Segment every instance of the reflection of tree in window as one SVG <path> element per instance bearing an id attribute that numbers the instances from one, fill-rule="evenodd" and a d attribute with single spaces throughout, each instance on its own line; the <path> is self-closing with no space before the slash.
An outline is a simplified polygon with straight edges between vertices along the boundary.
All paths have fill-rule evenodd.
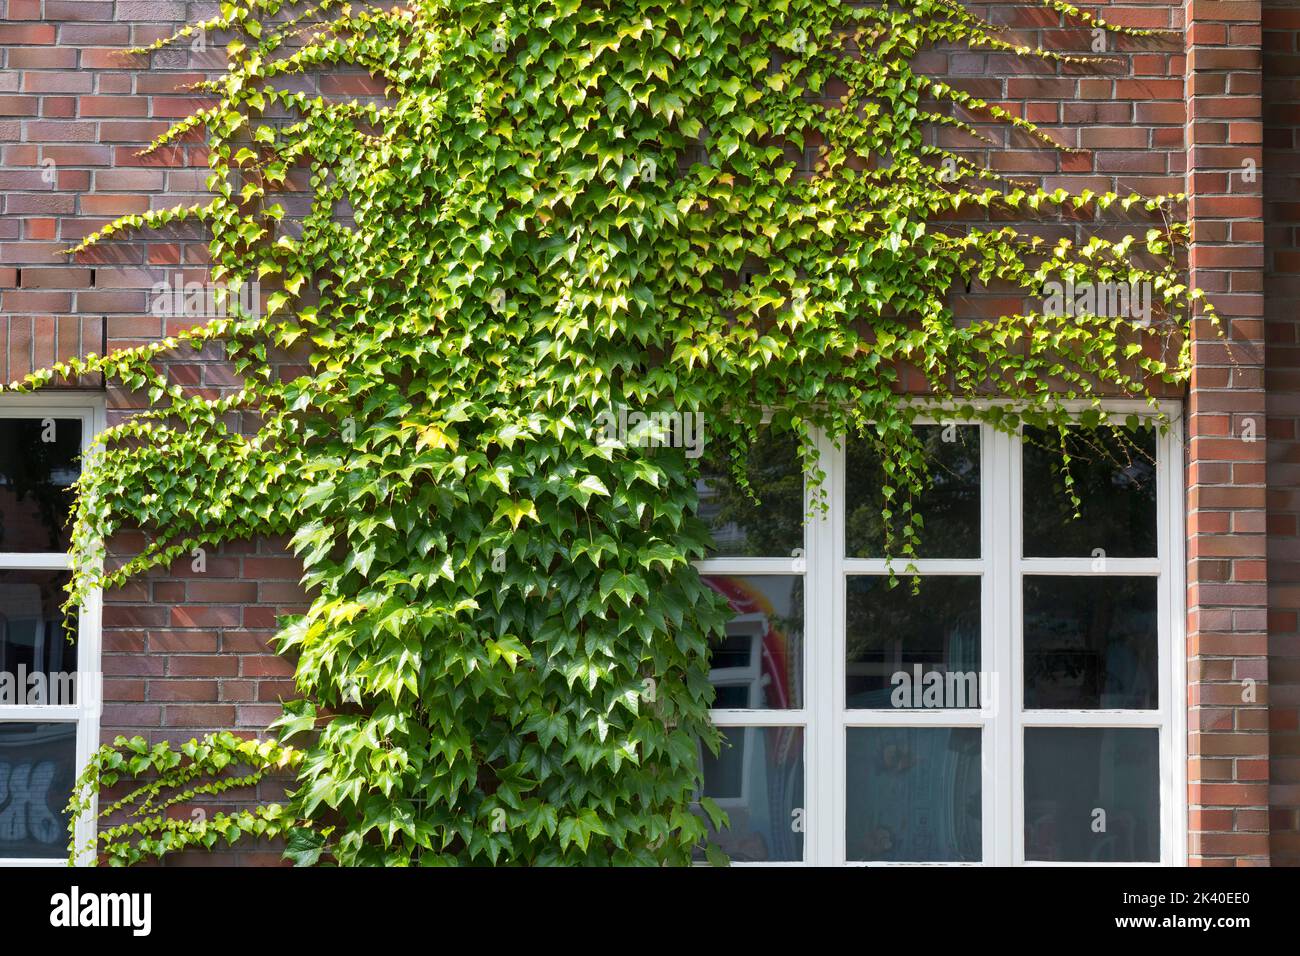
<path id="1" fill-rule="evenodd" d="M 929 471 L 926 490 L 909 500 L 922 520 L 917 557 L 950 558 L 979 558 L 980 552 L 980 429 L 976 426 L 920 425 L 915 430 L 923 448 Z M 876 559 L 884 556 L 886 531 L 885 502 L 882 492 L 884 473 L 881 455 L 870 441 L 858 438 L 846 441 L 846 477 L 845 526 L 846 556 Z M 896 548 L 904 527 L 902 504 L 896 498 L 889 522 Z"/>
<path id="2" fill-rule="evenodd" d="M 1087 557 L 1099 550 L 1107 557 L 1153 557 L 1157 555 L 1155 429 L 1147 426 L 1134 429 L 1068 428 L 1063 445 L 1069 460 L 1068 467 L 1062 455 L 1062 440 L 1057 433 L 1028 428 L 1023 431 L 1023 497 L 1024 557 Z M 1079 500 L 1077 519 L 1071 502 L 1066 470 Z"/>
<path id="3" fill-rule="evenodd" d="M 81 422 L 74 419 L 58 419 L 44 426 L 40 419 L 0 419 L 0 550 L 29 552 L 36 551 L 60 552 L 67 550 L 65 528 L 72 504 L 71 486 L 78 474 L 77 465 L 81 441 Z M 42 440 L 51 428 L 53 441 Z"/>
<path id="4" fill-rule="evenodd" d="M 1155 578 L 1030 576 L 1024 577 L 1024 659 L 1025 707 L 1044 709 L 1061 708 L 1151 709 L 1158 706 L 1158 645 L 1157 590 Z"/>
<path id="5" fill-rule="evenodd" d="M 732 468 L 736 450 L 731 443 L 720 440 L 709 443 L 702 458 L 698 483 L 700 517 L 708 525 L 713 539 L 715 555 L 785 557 L 803 546 L 804 484 L 798 452 L 798 439 L 790 432 L 776 432 L 764 427 L 750 450 L 745 473 L 750 485 L 748 491 L 737 481 Z"/>

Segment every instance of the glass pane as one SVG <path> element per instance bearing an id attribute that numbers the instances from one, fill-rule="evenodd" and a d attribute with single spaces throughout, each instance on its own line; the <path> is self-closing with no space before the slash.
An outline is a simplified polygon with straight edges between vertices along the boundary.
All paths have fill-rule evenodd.
<path id="1" fill-rule="evenodd" d="M 980 558 L 980 430 L 978 426 L 925 425 L 915 428 L 925 446 L 930 467 L 931 486 L 912 504 L 923 520 L 917 548 L 918 556 L 930 558 Z M 864 440 L 851 440 L 846 443 L 846 556 L 875 559 L 884 556 L 884 501 L 880 491 L 882 476 L 880 457 Z M 898 497 L 894 498 L 894 533 L 902 532 Z"/>
<path id="2" fill-rule="evenodd" d="M 75 750 L 77 725 L 73 723 L 0 723 L 0 858 L 57 858 L 66 857 L 69 819 L 65 811 L 75 778 L 76 756 Z"/>
<path id="3" fill-rule="evenodd" d="M 72 507 L 71 485 L 79 475 L 82 434 L 80 419 L 10 419 L 0 419 L 0 552 L 60 552 L 68 550 L 69 530 L 66 526 Z"/>
<path id="4" fill-rule="evenodd" d="M 892 589 L 886 576 L 852 576 L 846 579 L 846 706 L 851 709 L 980 707 L 981 579 L 977 576 L 934 576 L 920 579 L 918 592 L 914 594 L 911 580 L 902 577 Z"/>
<path id="5" fill-rule="evenodd" d="M 726 599 L 733 613 L 725 639 L 712 645 L 710 680 L 717 690 L 713 708 L 796 709 L 803 706 L 804 643 L 803 638 L 804 606 L 802 577 L 797 575 L 759 575 L 737 576 L 705 575 L 703 581 Z"/>
<path id="6" fill-rule="evenodd" d="M 804 547 L 803 527 L 805 512 L 803 479 L 796 438 L 790 433 L 774 434 L 764 428 L 749 455 L 746 475 L 758 504 L 736 482 L 730 468 L 729 446 L 721 442 L 710 442 L 701 461 L 697 490 L 699 494 L 699 515 L 709 527 L 713 542 L 712 556 L 747 556 L 788 557 Z"/>
<path id="7" fill-rule="evenodd" d="M 1026 859 L 1038 861 L 1157 862 L 1160 854 L 1159 785 L 1159 731 L 1153 728 L 1026 728 L 1024 737 L 1025 813 L 1024 829 Z"/>
<path id="8" fill-rule="evenodd" d="M 1158 654 L 1157 581 L 1153 578 L 1026 576 L 1024 580 L 1024 689 L 1026 709 L 1158 709 Z"/>
<path id="9" fill-rule="evenodd" d="M 718 758 L 702 748 L 703 795 L 712 798 L 728 815 L 730 826 L 718 831 L 709 826 L 709 841 L 721 848 L 733 862 L 792 862 L 803 861 L 804 803 L 804 730 L 797 727 L 722 728 L 724 740 Z M 702 847 L 696 856 L 704 859 Z"/>
<path id="10" fill-rule="evenodd" d="M 0 705 L 72 704 L 76 702 L 77 659 L 75 622 L 66 622 L 61 607 L 66 597 L 64 588 L 70 579 L 69 572 L 44 570 L 0 570 Z"/>
<path id="11" fill-rule="evenodd" d="M 847 779 L 846 854 L 849 861 L 945 862 L 982 860 L 981 730 L 973 728 L 847 728 Z"/>
<path id="12" fill-rule="evenodd" d="M 1156 557 L 1156 436 L 1153 428 L 1144 428 L 1117 436 L 1109 429 L 1092 430 L 1080 428 L 1071 430 L 1065 446 L 1071 457 L 1070 471 L 1080 503 L 1077 520 L 1064 482 L 1060 444 L 1056 434 L 1025 428 L 1023 452 L 1023 554 L 1027 557 Z"/>

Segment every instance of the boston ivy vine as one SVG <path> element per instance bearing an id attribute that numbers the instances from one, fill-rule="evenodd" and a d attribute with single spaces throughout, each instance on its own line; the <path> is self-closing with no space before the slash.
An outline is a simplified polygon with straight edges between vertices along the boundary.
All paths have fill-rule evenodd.
<path id="1" fill-rule="evenodd" d="M 1089 402 L 1085 425 L 1113 425 L 1095 395 L 1151 397 L 1153 384 L 1185 380 L 1189 315 L 1200 297 L 1180 282 L 1177 253 L 1188 237 L 1175 198 L 1055 193 L 1007 180 L 934 143 L 935 128 L 980 135 L 976 122 L 993 121 L 1054 150 L 1046 131 L 910 65 L 919 51 L 944 43 L 1085 66 L 1096 58 L 1020 48 L 954 0 L 729 0 L 725 2 L 408 0 L 391 9 L 333 0 L 293 8 L 279 0 L 230 0 L 216 17 L 177 36 L 227 34 L 228 71 L 200 87 L 215 100 L 158 138 L 153 149 L 199 129 L 210 147 L 209 203 L 121 217 L 73 251 L 137 230 L 190 221 L 211 229 L 212 282 L 273 289 L 261 310 L 240 310 L 153 345 L 57 365 L 18 384 L 22 390 L 91 371 L 149 395 L 157 407 L 109 429 L 77 488 L 71 603 L 202 547 L 261 534 L 292 534 L 312 604 L 278 633 L 281 651 L 296 656 L 299 693 L 275 729 L 303 742 L 296 789 L 274 819 L 289 820 L 298 859 L 357 864 L 685 864 L 706 830 L 689 808 L 699 778 L 698 741 L 715 748 L 707 652 L 728 611 L 690 566 L 709 546 L 695 507 L 697 462 L 682 450 L 603 439 L 600 425 L 614 409 L 702 414 L 709 444 L 744 449 L 769 413 L 771 428 L 794 435 L 811 470 L 814 432 L 861 435 L 881 459 L 891 554 L 910 557 L 918 528 L 910 503 L 927 478 L 913 422 L 926 403 L 903 397 L 905 375 L 918 374 L 952 417 L 1064 430 L 1067 399 Z M 219 343 L 242 378 L 242 389 L 215 400 L 168 380 L 162 358 Z M 1094 306 L 1046 308 L 1044 288 L 1123 283 L 1152 295 L 1150 323 Z M 383 103 L 342 102 L 303 92 L 302 75 L 359 66 L 387 84 Z M 991 320 L 955 313 L 951 292 L 988 288 L 1024 306 Z M 150 542 L 125 565 L 102 567 L 108 537 L 139 526 Z M 1045 3 L 1082 31 L 1115 29 L 1057 0 Z M 1092 235 L 1088 225 L 1106 216 L 1129 223 L 1120 239 Z M 1006 224 L 1029 220 L 1058 222 L 1057 239 Z"/>
<path id="2" fill-rule="evenodd" d="M 84 857 L 118 866 L 128 865 L 190 847 L 212 849 L 220 843 L 231 845 L 245 836 L 276 838 L 298 830 L 281 803 L 271 803 L 231 813 L 187 806 L 198 799 L 258 785 L 268 774 L 288 771 L 300 764 L 303 753 L 270 740 L 245 740 L 223 731 L 175 748 L 167 741 L 151 745 L 143 738 L 116 737 L 113 747 L 106 747 L 95 753 L 76 783 L 70 803 L 70 863 Z M 85 846 L 76 842 L 76 820 L 96 809 L 96 817 L 108 821 Z M 141 781 L 122 796 L 96 808 L 95 801 L 104 787 L 111 787 L 121 780 Z M 287 843 L 290 857 L 304 851 L 312 860 L 319 854 L 313 840 L 304 844 L 300 837 Z M 187 812 L 186 816 L 175 817 L 173 807 Z M 120 813 L 127 819 L 110 822 Z"/>

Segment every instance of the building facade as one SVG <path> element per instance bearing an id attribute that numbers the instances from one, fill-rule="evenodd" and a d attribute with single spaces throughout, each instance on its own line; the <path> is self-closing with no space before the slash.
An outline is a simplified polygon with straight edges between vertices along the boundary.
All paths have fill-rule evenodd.
<path id="1" fill-rule="evenodd" d="M 928 425 L 949 479 L 920 564 L 921 588 L 883 589 L 859 449 L 823 446 L 831 509 L 787 539 L 719 525 L 718 555 L 700 567 L 737 612 L 724 650 L 715 661 L 716 718 L 733 747 L 706 765 L 706 786 L 734 817 L 727 848 L 739 862 L 1300 864 L 1300 379 L 1298 129 L 1300 119 L 1300 5 L 1209 0 L 1136 0 L 1085 8 L 1119 25 L 1171 30 L 1167 37 L 1104 39 L 1104 63 L 1084 69 L 956 48 L 923 54 L 922 68 L 1040 125 L 1075 153 L 1055 153 L 992 123 L 989 145 L 945 141 L 1001 172 L 1072 190 L 1188 194 L 1190 281 L 1214 300 L 1227 336 L 1197 325 L 1190 388 L 1163 398 L 1175 428 L 1145 439 L 1144 467 L 1098 472 L 1084 501 L 1087 537 L 1049 504 L 1051 479 L 1030 442 L 941 418 Z M 293 667 L 270 648 L 278 616 L 302 609 L 299 567 L 282 540 L 259 539 L 192 556 L 107 594 L 72 623 L 57 612 L 66 569 L 65 488 L 91 435 L 147 406 L 147 397 L 93 380 L 25 397 L 0 397 L 0 672 L 81 673 L 77 695 L 0 698 L 0 862 L 61 860 L 66 836 L 57 811 L 75 770 L 97 743 L 120 734 L 178 741 L 215 729 L 257 734 L 294 698 Z M 72 260 L 61 252 L 116 216 L 196 201 L 204 195 L 205 146 L 193 135 L 144 158 L 137 151 L 205 100 L 184 88 L 222 65 L 222 47 L 201 39 L 140 56 L 121 55 L 215 12 L 216 4 L 183 0 L 0 0 L 0 359 L 7 382 L 61 358 L 148 343 L 202 319 L 158 305 L 158 289 L 205 281 L 206 236 L 185 225 L 103 244 Z M 972 4 L 1019 43 L 1080 52 L 1095 50 L 1093 30 L 1029 3 Z M 170 378 L 214 398 L 239 386 L 216 349 L 167 359 Z M 350 99 L 383 93 L 367 75 L 336 71 L 318 76 L 313 92 Z M 279 851 L 252 843 L 220 857 L 226 864 L 276 863 Z M 998 309 L 997 298 L 974 290 L 954 298 L 973 314 Z M 972 675 L 973 684 L 927 685 L 933 671 Z M 781 531 L 779 500 L 759 520 Z M 141 542 L 124 535 L 114 550 L 127 554 Z"/>

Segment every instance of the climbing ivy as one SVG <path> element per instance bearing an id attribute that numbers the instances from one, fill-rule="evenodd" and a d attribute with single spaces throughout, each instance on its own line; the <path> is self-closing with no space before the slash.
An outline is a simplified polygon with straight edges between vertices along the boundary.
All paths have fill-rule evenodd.
<path id="1" fill-rule="evenodd" d="M 202 808 L 188 806 L 199 799 L 255 786 L 270 772 L 289 771 L 301 762 L 302 753 L 271 741 L 243 740 L 225 731 L 192 740 L 175 750 L 167 741 L 151 745 L 142 737 L 117 737 L 113 745 L 96 752 L 76 782 L 69 804 L 70 863 L 86 858 L 116 866 L 129 865 L 189 847 L 211 849 L 221 842 L 229 846 L 247 835 L 269 839 L 284 836 L 294 823 L 281 803 L 271 803 L 232 813 L 217 811 L 210 815 Z M 76 839 L 77 820 L 91 813 L 102 790 L 124 779 L 144 781 L 99 809 L 96 817 L 107 820 L 119 815 L 126 818 L 98 829 L 93 839 L 82 845 Z M 291 841 L 288 848 L 291 855 L 301 849 Z M 313 846 L 303 848 L 314 857 L 319 854 Z"/>
<path id="2" fill-rule="evenodd" d="M 92 371 L 147 394 L 156 407 L 108 429 L 77 487 L 71 603 L 199 548 L 261 534 L 291 534 L 312 603 L 279 630 L 279 650 L 295 658 L 298 692 L 274 730 L 304 740 L 296 788 L 284 809 L 294 842 L 341 864 L 686 864 L 707 830 L 690 806 L 699 778 L 699 746 L 719 745 L 709 721 L 708 641 L 725 627 L 727 608 L 691 568 L 710 544 L 696 510 L 697 461 L 681 447 L 651 448 L 601 429 L 617 409 L 702 414 L 708 442 L 736 448 L 736 482 L 763 418 L 794 439 L 815 478 L 814 434 L 862 437 L 880 462 L 888 551 L 904 561 L 914 554 L 918 522 L 910 503 L 928 478 L 914 419 L 929 408 L 1010 430 L 1026 423 L 1064 435 L 1070 399 L 1085 403 L 1084 425 L 1115 428 L 1098 395 L 1152 398 L 1154 386 L 1186 379 L 1189 318 L 1200 297 L 1180 280 L 1181 197 L 1052 192 L 1007 179 L 936 143 L 935 130 L 982 138 L 981 122 L 1060 150 L 1046 130 L 913 67 L 918 52 L 948 44 L 1085 68 L 1100 58 L 1020 47 L 955 0 L 730 0 L 724 3 L 647 0 L 407 1 L 390 8 L 331 0 L 293 8 L 279 0 L 234 0 L 178 37 L 227 35 L 228 70 L 197 88 L 213 100 L 152 143 L 155 150 L 199 130 L 208 145 L 210 202 L 121 217 L 72 251 L 138 230 L 199 222 L 209 229 L 212 282 L 269 289 L 263 307 L 229 314 L 151 345 L 59 364 L 19 383 L 23 390 Z M 219 344 L 243 383 L 216 399 L 167 378 L 166 357 Z M 1153 296 L 1149 323 L 1096 306 L 1048 308 L 1044 289 L 1134 282 Z M 302 76 L 349 67 L 365 69 L 387 88 L 381 103 L 307 94 Z M 1020 303 L 992 319 L 954 310 L 955 288 Z M 129 562 L 105 566 L 105 540 L 136 526 L 150 537 Z M 1116 29 L 1057 0 L 1044 3 L 1072 25 L 1095 31 Z M 927 382 L 928 395 L 907 398 L 909 375 Z"/>

